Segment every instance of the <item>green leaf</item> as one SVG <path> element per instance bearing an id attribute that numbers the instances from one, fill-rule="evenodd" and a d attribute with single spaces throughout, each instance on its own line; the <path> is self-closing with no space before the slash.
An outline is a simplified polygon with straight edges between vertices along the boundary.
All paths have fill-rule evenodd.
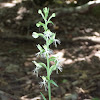
<path id="1" fill-rule="evenodd" d="M 43 45 L 43 47 L 46 51 L 48 49 L 47 45 Z"/>
<path id="2" fill-rule="evenodd" d="M 56 59 L 57 58 L 53 56 L 49 58 L 49 61 L 55 61 Z"/>
<path id="3" fill-rule="evenodd" d="M 41 51 L 43 51 L 43 49 L 38 43 L 37 48 Z"/>
<path id="4" fill-rule="evenodd" d="M 38 34 L 38 35 L 44 38 L 45 38 L 43 34 L 41 33 Z"/>
<path id="5" fill-rule="evenodd" d="M 47 66 L 43 63 L 39 63 L 40 65 L 47 69 Z"/>
<path id="6" fill-rule="evenodd" d="M 49 82 L 56 86 L 57 87 L 59 86 L 52 80 L 49 81 Z"/>
<path id="7" fill-rule="evenodd" d="M 45 29 L 45 24 L 40 21 L 36 24 L 37 27 L 41 27 L 41 25 L 44 29 L 45 31 L 46 27 Z"/>
<path id="8" fill-rule="evenodd" d="M 42 66 L 47 69 L 47 66 L 43 63 L 39 62 L 41 63 L 37 63 L 36 61 L 32 61 L 37 67 L 41 68 Z"/>
<path id="9" fill-rule="evenodd" d="M 45 24 L 40 21 L 35 25 L 38 27 L 43 26 L 44 28 Z"/>
<path id="10" fill-rule="evenodd" d="M 36 62 L 37 61 L 32 61 L 36 66 L 37 67 L 42 68 L 42 65 L 41 64 Z"/>
<path id="11" fill-rule="evenodd" d="M 40 55 L 42 55 L 45 51 L 38 43 L 37 47 L 40 51 Z"/>
<path id="12" fill-rule="evenodd" d="M 44 100 L 46 100 L 45 96 L 40 92 L 40 93 L 42 96 Z"/>
<path id="13" fill-rule="evenodd" d="M 53 39 L 49 39 L 48 42 L 49 46 L 50 45 L 55 41 Z"/>
<path id="14" fill-rule="evenodd" d="M 55 24 L 51 21 L 48 21 L 48 23 L 50 23 L 54 25 Z"/>
<path id="15" fill-rule="evenodd" d="M 50 76 L 51 74 L 55 69 L 56 71 L 56 65 L 52 65 L 50 68 Z"/>

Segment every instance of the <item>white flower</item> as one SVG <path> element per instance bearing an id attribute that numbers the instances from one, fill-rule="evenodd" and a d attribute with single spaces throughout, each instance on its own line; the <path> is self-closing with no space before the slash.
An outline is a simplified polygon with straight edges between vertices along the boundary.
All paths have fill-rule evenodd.
<path id="1" fill-rule="evenodd" d="M 48 39 L 52 36 L 49 34 L 45 34 L 45 35 L 47 38 Z"/>
<path id="2" fill-rule="evenodd" d="M 57 43 L 60 44 L 61 43 L 60 40 L 56 39 L 55 38 L 54 43 L 55 47 L 57 47 Z"/>
<path id="3" fill-rule="evenodd" d="M 43 56 L 46 57 L 48 54 L 48 56 L 54 52 L 45 45 L 43 46 L 44 50 Z"/>
<path id="4" fill-rule="evenodd" d="M 33 71 L 34 71 L 34 73 L 38 78 L 38 73 L 40 68 L 36 67 Z"/>
<path id="5" fill-rule="evenodd" d="M 57 72 L 58 75 L 58 69 L 61 73 L 62 71 L 62 66 L 57 66 L 56 72 Z"/>
<path id="6" fill-rule="evenodd" d="M 45 52 L 43 54 L 44 56 L 52 54 L 53 52 L 54 51 L 45 49 Z"/>
<path id="7" fill-rule="evenodd" d="M 43 81 L 39 83 L 41 88 L 44 86 L 45 87 L 45 91 L 47 91 L 48 88 L 47 81 L 46 77 L 42 76 Z"/>
<path id="8" fill-rule="evenodd" d="M 63 69 L 60 63 L 60 60 L 57 59 L 56 62 L 57 60 L 56 67 L 56 71 L 58 75 L 58 69 L 61 73 Z"/>
<path id="9" fill-rule="evenodd" d="M 33 73 L 37 75 L 38 78 L 38 73 L 39 71 L 42 67 L 40 64 L 35 61 L 31 61 L 36 65 L 36 67 L 33 71 L 35 72 Z"/>
<path id="10" fill-rule="evenodd" d="M 48 56 L 54 52 L 51 50 L 47 50 L 42 53 L 40 52 L 36 53 L 36 56 L 39 57 L 39 56 L 43 58 L 45 58 L 47 54 Z"/>
<path id="11" fill-rule="evenodd" d="M 49 30 L 48 30 L 44 32 L 44 34 L 48 40 L 52 35 L 53 33 Z"/>
<path id="12" fill-rule="evenodd" d="M 40 52 L 39 52 L 35 54 L 38 58 L 40 56 Z"/>

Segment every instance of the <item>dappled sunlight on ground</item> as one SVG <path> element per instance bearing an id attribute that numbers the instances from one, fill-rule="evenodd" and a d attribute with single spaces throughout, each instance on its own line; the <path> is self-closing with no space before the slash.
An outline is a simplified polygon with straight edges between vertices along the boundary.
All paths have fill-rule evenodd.
<path id="1" fill-rule="evenodd" d="M 0 8 L 2 8 L 6 7 L 11 8 L 15 6 L 17 4 L 13 3 L 0 3 Z"/>
<path id="2" fill-rule="evenodd" d="M 97 51 L 95 54 L 95 56 L 99 58 L 100 60 L 100 51 Z"/>
<path id="3" fill-rule="evenodd" d="M 54 50 L 54 54 L 50 56 L 58 57 L 58 58 L 60 61 L 61 65 L 63 65 L 65 60 L 67 59 L 65 57 L 64 59 L 65 49 L 61 50 L 60 51 L 58 50 Z"/>
<path id="4" fill-rule="evenodd" d="M 5 8 L 3 7 L 11 8 L 15 6 L 16 6 L 17 3 L 21 3 L 23 1 L 21 0 L 12 0 L 11 2 L 7 2 L 4 0 L 6 2 L 0 2 L 0 8 Z"/>
<path id="5" fill-rule="evenodd" d="M 26 96 L 28 95 L 24 96 L 23 97 L 22 95 L 21 100 L 40 100 L 43 99 L 39 96 L 36 97 L 31 99 L 30 97 L 30 99 Z"/>

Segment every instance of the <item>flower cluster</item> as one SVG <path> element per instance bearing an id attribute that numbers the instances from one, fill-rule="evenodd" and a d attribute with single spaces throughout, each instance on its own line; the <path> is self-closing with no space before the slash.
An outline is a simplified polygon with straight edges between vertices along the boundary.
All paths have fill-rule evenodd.
<path id="1" fill-rule="evenodd" d="M 45 76 L 40 77 L 44 80 L 38 84 L 40 84 L 40 87 L 44 86 L 45 87 L 45 91 L 47 91 L 48 88 L 47 83 L 48 81 Z"/>
<path id="2" fill-rule="evenodd" d="M 50 49 L 46 47 L 48 46 L 45 45 L 44 44 L 42 48 L 38 43 L 37 47 L 39 50 L 38 54 L 37 52 L 36 55 L 37 56 L 42 56 L 40 57 L 46 58 L 46 55 L 49 55 L 53 53 L 54 52 Z"/>
<path id="3" fill-rule="evenodd" d="M 50 57 L 50 55 L 54 52 L 48 47 L 52 44 L 56 45 L 54 46 L 57 47 L 57 44 L 60 44 L 60 40 L 59 40 L 55 38 L 56 36 L 56 34 L 52 32 L 48 29 L 48 24 L 50 23 L 54 24 L 53 23 L 51 20 L 51 18 L 55 17 L 55 13 L 53 13 L 50 17 L 48 16 L 49 12 L 49 8 L 45 7 L 43 10 L 43 13 L 40 9 L 38 12 L 42 17 L 44 19 L 44 23 L 43 24 L 40 20 L 36 25 L 38 27 L 42 27 L 44 30 L 44 32 L 42 33 L 33 32 L 32 35 L 33 39 L 34 38 L 42 37 L 45 41 L 46 42 L 45 44 L 41 46 L 42 45 L 38 44 L 37 47 L 39 51 L 40 52 L 36 53 L 36 57 L 37 56 L 43 57 L 47 59 L 47 64 L 42 63 L 38 63 L 35 61 L 31 61 L 35 64 L 36 68 L 34 70 L 34 75 L 35 73 L 38 77 L 39 71 L 43 66 L 45 68 L 47 72 L 47 76 L 43 76 L 41 77 L 43 81 L 39 83 L 41 88 L 43 85 L 45 88 L 46 91 L 48 88 L 49 92 L 49 97 L 50 95 L 50 90 L 51 92 L 50 88 L 50 85 L 51 83 L 55 85 L 56 86 L 58 86 L 54 81 L 50 79 L 50 75 L 51 75 L 53 71 L 57 71 L 58 74 L 58 70 L 62 72 L 62 66 L 60 64 L 60 60 L 59 62 L 58 57 L 53 57 L 55 56 Z M 50 62 L 52 61 L 55 63 L 51 66 L 50 67 Z M 43 98 L 45 99 L 43 100 L 46 100 L 44 96 L 43 95 L 42 93 Z M 51 100 L 50 98 L 49 100 Z"/>

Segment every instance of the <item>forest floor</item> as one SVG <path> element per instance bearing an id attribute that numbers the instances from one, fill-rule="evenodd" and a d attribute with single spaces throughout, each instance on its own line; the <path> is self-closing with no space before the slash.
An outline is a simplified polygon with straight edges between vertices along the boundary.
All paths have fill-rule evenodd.
<path id="1" fill-rule="evenodd" d="M 56 87 L 52 86 L 52 100 L 92 100 L 92 98 L 100 98 L 100 19 L 92 15 L 87 13 L 85 14 L 78 14 L 74 13 L 72 14 L 60 15 L 60 16 L 53 19 L 53 21 L 55 25 L 53 26 L 49 26 L 52 31 L 56 32 L 57 38 L 61 40 L 61 44 L 56 48 L 53 46 L 50 47 L 54 50 L 54 55 L 58 55 L 62 62 L 61 61 L 63 68 L 63 72 L 59 72 L 59 74 L 53 73 L 52 77 L 56 82 L 59 86 L 60 87 Z M 4 8 L 4 6 L 3 3 L 0 3 L 3 7 L 1 5 L 0 12 L 0 100 L 41 100 L 40 91 L 47 97 L 47 92 L 44 91 L 44 89 L 39 87 L 39 82 L 42 81 L 41 78 L 37 77 L 33 73 L 35 66 L 32 62 L 34 59 L 38 62 L 42 61 L 45 62 L 45 59 L 41 58 L 37 58 L 35 55 L 38 51 L 36 47 L 37 44 L 43 44 L 43 40 L 42 39 L 38 39 L 38 40 L 32 38 L 31 35 L 33 31 L 42 31 L 42 29 L 37 29 L 35 25 L 35 23 L 39 20 L 40 16 L 37 13 L 37 11 L 30 2 L 26 3 L 26 2 L 21 3 L 23 4 L 17 4 L 17 5 L 10 8 L 6 4 Z M 41 77 L 41 75 L 45 75 L 45 70 L 43 70 L 39 73 Z M 98 100 L 100 99 L 95 99 Z"/>

